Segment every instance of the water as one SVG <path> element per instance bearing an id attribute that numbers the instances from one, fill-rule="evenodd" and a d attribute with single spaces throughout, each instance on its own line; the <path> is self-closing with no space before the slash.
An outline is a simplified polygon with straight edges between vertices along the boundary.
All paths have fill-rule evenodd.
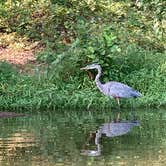
<path id="1" fill-rule="evenodd" d="M 160 166 L 166 166 L 166 114 L 165 110 L 137 110 L 135 118 L 130 111 L 124 110 L 121 115 L 117 115 L 117 111 L 109 112 L 111 111 L 93 111 L 89 112 L 84 110 L 80 111 L 74 111 L 63 111 L 35 113 L 27 113 L 27 116 L 0 119 L 0 166 L 12 165 L 21 166 L 71 166 L 84 166 L 88 165 L 95 166 L 102 166 L 109 165 L 117 166 L 121 165 L 132 166 L 136 165 L 141 166 L 147 165 Z"/>

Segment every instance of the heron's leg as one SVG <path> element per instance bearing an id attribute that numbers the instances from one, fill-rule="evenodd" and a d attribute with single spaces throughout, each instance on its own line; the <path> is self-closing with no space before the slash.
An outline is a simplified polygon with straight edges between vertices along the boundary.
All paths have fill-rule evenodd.
<path id="1" fill-rule="evenodd" d="M 120 105 L 120 98 L 116 97 L 115 99 L 117 100 L 118 106 L 118 112 L 119 110 L 116 121 L 118 122 L 120 119 L 120 112 L 121 114 Z"/>
<path id="2" fill-rule="evenodd" d="M 117 119 L 116 117 L 116 122 L 120 122 L 120 118 L 121 112 L 118 112 Z"/>
<path id="3" fill-rule="evenodd" d="M 117 97 L 115 98 L 118 104 L 118 107 L 120 111 L 120 98 Z"/>

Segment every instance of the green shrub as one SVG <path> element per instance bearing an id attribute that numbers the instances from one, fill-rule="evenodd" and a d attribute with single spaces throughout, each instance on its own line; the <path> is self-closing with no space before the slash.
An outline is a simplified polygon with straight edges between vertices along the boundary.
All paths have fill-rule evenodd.
<path id="1" fill-rule="evenodd" d="M 43 72 L 39 70 L 32 76 L 25 74 L 19 74 L 11 65 L 4 63 L 0 64 L 0 99 L 0 107 L 8 109 L 9 108 L 15 109 L 20 108 L 34 109 L 47 108 L 67 108 L 71 107 L 78 108 L 97 108 L 97 109 L 116 106 L 116 102 L 110 101 L 98 91 L 94 82 L 96 71 L 83 72 L 79 69 L 87 64 L 96 62 L 101 64 L 103 69 L 102 81 L 106 82 L 112 80 L 123 82 L 139 90 L 144 96 L 137 101 L 137 106 L 166 106 L 166 101 L 165 90 L 166 77 L 165 73 L 166 65 L 164 25 L 164 20 L 165 12 L 163 7 L 165 2 L 161 0 L 157 0 L 148 1 L 144 0 L 136 2 L 130 1 L 114 1 L 94 0 L 87 2 L 86 0 L 80 1 L 70 0 L 60 1 L 34 0 L 14 1 L 4 0 L 0 5 L 0 31 L 6 33 L 15 32 L 21 36 L 25 36 L 31 41 L 39 40 L 46 45 L 46 49 L 38 54 L 38 62 L 47 63 L 47 69 Z M 122 101 L 124 106 L 131 106 L 127 99 Z"/>

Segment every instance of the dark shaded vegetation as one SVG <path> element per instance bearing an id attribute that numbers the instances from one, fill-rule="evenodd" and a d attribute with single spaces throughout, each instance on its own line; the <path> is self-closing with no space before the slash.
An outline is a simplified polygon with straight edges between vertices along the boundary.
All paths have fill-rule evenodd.
<path id="1" fill-rule="evenodd" d="M 166 5 L 163 0 L 121 1 L 105 1 L 101 0 L 79 1 L 68 0 L 62 1 L 49 1 L 40 0 L 36 1 L 30 0 L 21 2 L 17 0 L 13 2 L 5 0 L 0 3 L 0 32 L 4 34 L 15 33 L 20 37 L 27 37 L 29 41 L 40 41 L 46 48 L 38 54 L 38 61 L 47 64 L 47 69 L 40 69 L 36 67 L 34 75 L 21 74 L 9 64 L 4 63 L 0 63 L 0 107 L 7 109 L 15 109 L 22 108 L 26 109 L 57 108 L 96 108 L 100 109 L 108 107 L 115 106 L 115 102 L 109 100 L 98 91 L 93 81 L 96 73 L 91 72 L 84 73 L 80 71 L 80 67 L 90 63 L 96 62 L 101 64 L 103 68 L 103 81 L 114 80 L 123 82 L 139 90 L 144 96 L 136 102 L 136 106 L 149 106 L 158 107 L 166 105 L 166 77 L 165 30 L 165 20 L 166 12 L 164 6 Z M 130 101 L 124 101 L 123 106 L 130 106 Z M 7 47 L 8 43 L 2 41 L 0 44 Z"/>

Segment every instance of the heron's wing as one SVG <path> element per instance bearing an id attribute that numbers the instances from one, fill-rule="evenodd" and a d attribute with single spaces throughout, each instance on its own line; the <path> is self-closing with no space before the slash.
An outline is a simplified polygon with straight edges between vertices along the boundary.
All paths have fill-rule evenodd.
<path id="1" fill-rule="evenodd" d="M 109 82 L 104 85 L 105 87 L 106 90 L 107 88 L 107 95 L 117 97 L 123 98 L 124 96 L 124 98 L 135 97 L 139 97 L 141 94 L 137 91 L 135 90 L 131 87 L 125 84 L 118 82 L 112 81 L 110 82 Z"/>

